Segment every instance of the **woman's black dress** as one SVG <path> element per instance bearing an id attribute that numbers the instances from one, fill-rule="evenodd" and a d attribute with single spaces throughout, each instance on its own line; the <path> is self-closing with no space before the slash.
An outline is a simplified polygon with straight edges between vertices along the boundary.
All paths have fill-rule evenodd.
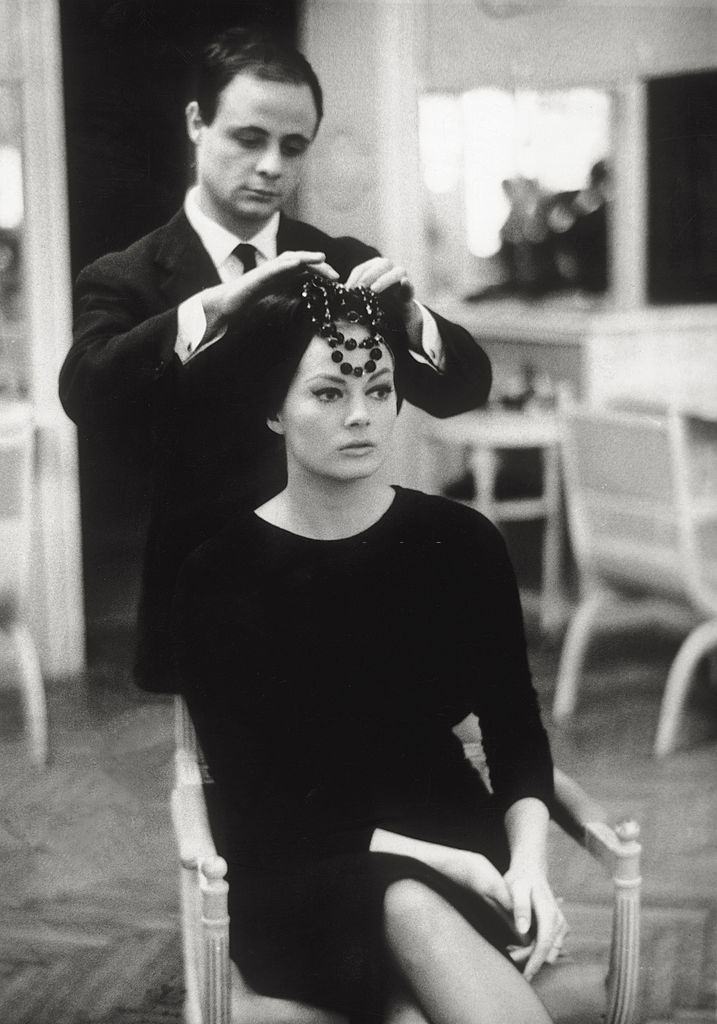
<path id="1" fill-rule="evenodd" d="M 504 925 L 479 897 L 412 858 L 368 851 L 375 827 L 482 852 L 506 870 L 503 811 L 520 797 L 552 798 L 552 763 L 529 673 L 517 587 L 504 544 L 496 528 L 479 514 L 440 498 L 398 488 L 392 505 L 376 523 L 358 535 L 334 541 L 310 540 L 272 525 L 249 512 L 193 553 L 181 571 L 174 607 L 175 646 L 182 688 L 215 784 L 222 835 L 216 839 L 230 867 L 231 954 L 250 985 L 260 992 L 342 1011 L 356 1021 L 379 1020 L 389 969 L 382 939 L 382 902 L 386 887 L 397 878 L 416 877 L 441 893 L 500 949 L 510 940 Z M 472 710 L 479 716 L 494 794 L 488 793 L 450 730 Z"/>

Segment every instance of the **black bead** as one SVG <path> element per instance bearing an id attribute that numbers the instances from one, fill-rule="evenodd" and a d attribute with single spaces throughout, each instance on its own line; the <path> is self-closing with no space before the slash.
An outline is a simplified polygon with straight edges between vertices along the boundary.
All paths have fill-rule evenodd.
<path id="1" fill-rule="evenodd" d="M 353 368 L 353 375 L 356 377 L 360 377 L 362 376 L 364 371 L 362 367 L 358 366 L 357 366 Z"/>
<path id="2" fill-rule="evenodd" d="M 341 364 L 340 370 L 343 374 L 347 375 L 351 375 L 353 372 L 353 367 L 349 362 L 345 362 Z"/>
<path id="3" fill-rule="evenodd" d="M 372 360 L 368 360 L 365 365 L 365 369 L 367 373 L 371 373 L 375 371 L 376 367 L 376 363 Z"/>
<path id="4" fill-rule="evenodd" d="M 340 351 L 336 350 L 332 352 L 332 360 L 336 363 L 341 363 L 343 359 L 343 355 Z"/>
<path id="5" fill-rule="evenodd" d="M 339 331 L 337 331 L 335 335 L 337 342 L 342 343 L 345 341 L 345 337 L 343 333 Z"/>
<path id="6" fill-rule="evenodd" d="M 377 361 L 381 359 L 383 354 L 380 348 L 373 348 L 370 353 L 371 359 Z"/>
<path id="7" fill-rule="evenodd" d="M 352 351 L 357 348 L 357 343 L 355 339 L 350 338 L 345 341 L 345 346 L 344 346 L 347 351 Z"/>
<path id="8" fill-rule="evenodd" d="M 326 337 L 330 336 L 333 332 L 333 330 L 330 323 L 325 323 L 320 327 L 320 332 L 322 336 Z"/>
<path id="9" fill-rule="evenodd" d="M 349 310 L 346 315 L 347 321 L 351 323 L 357 323 L 359 319 L 358 313 L 353 310 Z"/>

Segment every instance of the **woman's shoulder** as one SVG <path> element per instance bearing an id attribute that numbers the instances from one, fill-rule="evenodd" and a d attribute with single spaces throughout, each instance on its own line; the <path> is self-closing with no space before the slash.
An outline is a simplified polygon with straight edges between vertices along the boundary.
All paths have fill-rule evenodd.
<path id="1" fill-rule="evenodd" d="M 439 495 L 430 494 L 410 488 L 395 487 L 403 514 L 403 521 L 416 529 L 434 534 L 448 541 L 463 541 L 473 538 L 486 543 L 491 541 L 502 544 L 502 537 L 494 523 L 476 509 Z"/>
<path id="2" fill-rule="evenodd" d="M 270 551 L 272 535 L 270 527 L 252 511 L 246 511 L 236 516 L 218 532 L 194 549 L 182 564 L 181 575 L 185 580 L 189 578 L 193 581 L 207 579 L 216 583 L 229 576 L 236 583 L 243 577 L 251 577 L 257 568 L 268 569 L 267 557 Z"/>

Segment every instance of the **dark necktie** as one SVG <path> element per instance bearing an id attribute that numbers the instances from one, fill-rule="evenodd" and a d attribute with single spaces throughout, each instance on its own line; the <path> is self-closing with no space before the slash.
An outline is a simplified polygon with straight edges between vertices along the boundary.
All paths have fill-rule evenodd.
<path id="1" fill-rule="evenodd" d="M 233 249 L 232 254 L 241 260 L 243 267 L 243 272 L 246 273 L 256 268 L 256 247 L 248 243 L 240 243 Z"/>

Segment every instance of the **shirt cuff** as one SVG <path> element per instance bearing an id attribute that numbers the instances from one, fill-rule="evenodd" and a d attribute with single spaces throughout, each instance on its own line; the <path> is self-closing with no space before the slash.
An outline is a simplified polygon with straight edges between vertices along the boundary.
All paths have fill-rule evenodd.
<path id="1" fill-rule="evenodd" d="M 202 340 L 206 331 L 206 319 L 200 296 L 196 294 L 180 304 L 178 308 L 177 335 L 174 348 L 182 363 L 186 362 L 194 355 Z"/>
<path id="2" fill-rule="evenodd" d="M 417 352 L 411 349 L 411 354 L 418 362 L 426 362 L 439 372 L 443 372 L 445 368 L 445 352 L 435 319 L 428 309 L 420 303 L 416 302 L 422 314 L 422 329 L 421 344 L 422 352 Z"/>
<path id="3" fill-rule="evenodd" d="M 174 349 L 183 364 L 189 361 L 199 349 L 205 349 L 223 336 L 226 331 L 226 326 L 210 338 L 205 338 L 207 323 L 200 292 L 181 303 L 178 308 L 178 323 Z"/>

